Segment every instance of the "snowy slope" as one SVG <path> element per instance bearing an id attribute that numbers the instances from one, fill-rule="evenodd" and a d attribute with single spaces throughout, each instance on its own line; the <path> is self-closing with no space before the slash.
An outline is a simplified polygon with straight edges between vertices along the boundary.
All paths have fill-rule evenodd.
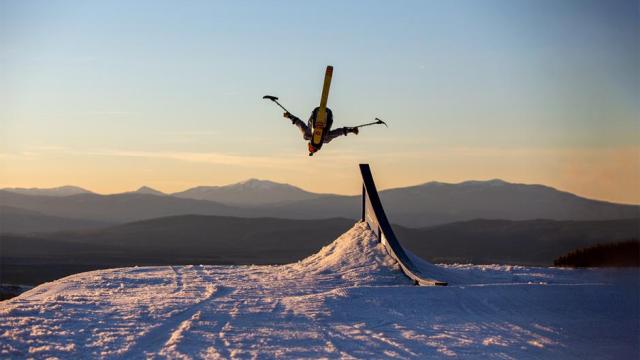
<path id="1" fill-rule="evenodd" d="M 36 357 L 81 358 L 305 358 L 422 358 L 426 357 L 539 358 L 637 358 L 639 351 L 639 284 L 637 272 L 621 270 L 572 270 L 502 266 L 455 265 L 444 267 L 421 263 L 424 271 L 451 283 L 449 287 L 417 287 L 410 284 L 364 224 L 359 223 L 341 237 L 312 256 L 297 263 L 280 266 L 190 266 L 127 268 L 82 273 L 39 286 L 14 299 L 0 303 L 0 358 Z"/>

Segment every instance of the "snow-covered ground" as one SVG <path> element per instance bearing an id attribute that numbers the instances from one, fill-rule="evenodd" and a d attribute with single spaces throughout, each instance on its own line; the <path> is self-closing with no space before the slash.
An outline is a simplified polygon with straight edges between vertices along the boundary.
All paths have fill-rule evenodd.
<path id="1" fill-rule="evenodd" d="M 640 354 L 639 279 L 636 270 L 575 270 L 505 266 L 450 265 L 438 267 L 425 263 L 420 265 L 435 278 L 451 282 L 449 287 L 417 287 L 404 277 L 365 225 L 360 222 L 334 242 L 303 261 L 283 266 L 188 266 L 125 268 L 82 273 L 36 287 L 16 298 L 0 303 L 0 358 L 11 358 L 184 358 L 398 358 L 455 357 L 470 358 L 637 359 Z"/>

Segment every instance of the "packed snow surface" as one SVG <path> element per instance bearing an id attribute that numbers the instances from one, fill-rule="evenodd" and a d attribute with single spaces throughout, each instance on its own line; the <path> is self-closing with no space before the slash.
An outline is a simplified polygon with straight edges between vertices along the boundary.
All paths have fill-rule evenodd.
<path id="1" fill-rule="evenodd" d="M 433 265 L 422 263 L 423 269 L 435 278 L 451 282 L 449 287 L 416 287 L 404 276 L 363 222 L 314 255 L 297 263 L 280 266 L 184 266 L 125 268 L 82 273 L 39 286 L 14 299 L 0 303 L 0 358 L 169 358 L 174 359 L 215 358 L 402 358 L 449 357 L 478 358 L 631 359 L 639 356 L 639 274 L 633 270 L 574 270 L 509 266 Z"/>

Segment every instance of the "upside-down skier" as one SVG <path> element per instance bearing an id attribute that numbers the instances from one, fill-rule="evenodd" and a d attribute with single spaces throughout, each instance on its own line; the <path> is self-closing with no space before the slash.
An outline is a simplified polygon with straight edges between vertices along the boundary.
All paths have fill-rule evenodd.
<path id="1" fill-rule="evenodd" d="M 343 127 L 331 130 L 331 126 L 333 122 L 332 110 L 326 107 L 327 116 L 326 135 L 324 136 L 323 143 L 328 143 L 337 137 L 342 136 L 347 136 L 347 134 L 352 133 L 357 135 L 359 131 L 357 127 Z M 312 113 L 307 123 L 306 124 L 296 116 L 288 112 L 284 112 L 284 117 L 290 119 L 293 125 L 295 125 L 299 129 L 303 136 L 304 140 L 308 141 L 312 139 L 312 130 L 314 127 L 313 121 L 315 118 L 319 109 L 317 106 Z M 315 153 L 318 149 L 309 141 L 308 146 L 309 153 Z"/>
<path id="2" fill-rule="evenodd" d="M 278 102 L 278 97 L 267 95 L 263 96 L 263 99 L 267 99 L 272 101 L 285 111 L 284 116 L 292 121 L 292 122 L 301 132 L 304 138 L 308 143 L 309 156 L 320 150 L 323 144 L 328 143 L 337 137 L 342 136 L 347 136 L 350 132 L 357 135 L 360 127 L 378 124 L 387 124 L 377 118 L 375 122 L 360 125 L 352 127 L 344 127 L 331 130 L 333 122 L 333 115 L 331 110 L 327 107 L 327 103 L 333 70 L 333 66 L 327 66 L 326 70 L 320 104 L 321 105 L 313 110 L 307 124 L 292 114 Z"/>

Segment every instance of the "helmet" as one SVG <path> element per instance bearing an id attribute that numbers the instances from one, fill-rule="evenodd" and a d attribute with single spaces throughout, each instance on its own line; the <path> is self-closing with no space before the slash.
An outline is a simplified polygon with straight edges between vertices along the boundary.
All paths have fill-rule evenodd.
<path id="1" fill-rule="evenodd" d="M 310 141 L 308 144 L 308 149 L 311 155 L 312 154 L 314 153 L 317 152 L 317 150 Z"/>

